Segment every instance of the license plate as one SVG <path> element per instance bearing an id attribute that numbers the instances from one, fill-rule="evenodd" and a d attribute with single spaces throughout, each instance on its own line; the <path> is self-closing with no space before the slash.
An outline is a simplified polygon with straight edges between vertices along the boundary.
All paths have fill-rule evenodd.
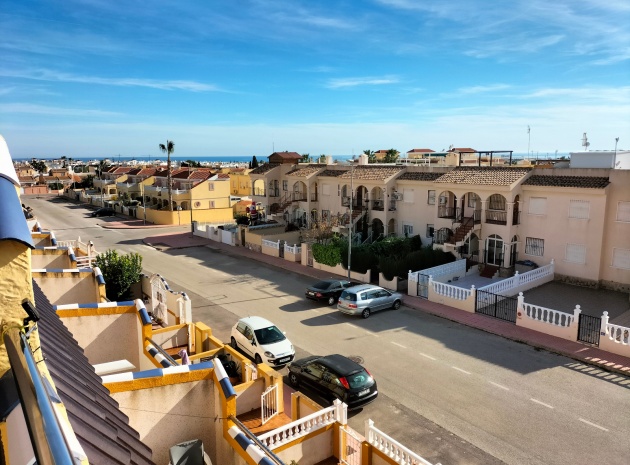
<path id="1" fill-rule="evenodd" d="M 369 388 L 364 390 L 363 390 L 357 393 L 359 394 L 356 395 L 361 396 L 365 395 L 369 393 L 370 389 Z"/>
<path id="2" fill-rule="evenodd" d="M 286 357 L 284 358 L 280 359 L 279 358 L 278 363 L 284 363 L 289 361 L 290 359 L 290 357 Z"/>
<path id="3" fill-rule="evenodd" d="M 308 295 L 312 295 L 310 296 L 314 295 L 314 292 L 310 292 L 309 290 Z"/>

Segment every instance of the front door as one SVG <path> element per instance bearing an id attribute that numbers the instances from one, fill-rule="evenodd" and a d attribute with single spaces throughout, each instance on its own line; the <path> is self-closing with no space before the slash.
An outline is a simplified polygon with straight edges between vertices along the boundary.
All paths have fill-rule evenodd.
<path id="1" fill-rule="evenodd" d="M 491 237 L 487 239 L 486 256 L 486 263 L 497 266 L 502 266 L 503 258 L 503 240 L 499 237 Z"/>

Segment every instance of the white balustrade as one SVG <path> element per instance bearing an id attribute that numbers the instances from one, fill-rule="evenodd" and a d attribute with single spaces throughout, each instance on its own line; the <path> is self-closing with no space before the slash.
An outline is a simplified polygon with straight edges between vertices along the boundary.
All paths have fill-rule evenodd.
<path id="1" fill-rule="evenodd" d="M 460 259 L 452 262 L 434 267 L 413 272 L 409 271 L 408 280 L 418 282 L 418 274 L 430 275 L 435 279 L 441 276 L 448 274 L 459 274 L 464 275 L 466 271 L 466 259 Z"/>
<path id="2" fill-rule="evenodd" d="M 64 240 L 62 241 L 57 241 L 57 246 L 60 247 L 64 247 L 75 248 L 76 246 L 77 241 L 75 240 Z"/>
<path id="3" fill-rule="evenodd" d="M 300 419 L 259 436 L 258 439 L 266 446 L 271 449 L 274 449 L 288 443 L 335 422 L 338 415 L 338 407 L 334 405 L 321 410 Z"/>
<path id="4" fill-rule="evenodd" d="M 262 245 L 263 247 L 267 247 L 279 250 L 280 242 L 280 240 L 276 241 L 272 241 L 264 239 L 262 239 Z"/>
<path id="5" fill-rule="evenodd" d="M 290 253 L 296 255 L 301 253 L 301 246 L 298 246 L 294 244 L 294 246 L 289 246 L 289 245 L 285 243 L 284 245 L 285 253 Z"/>
<path id="6" fill-rule="evenodd" d="M 472 290 L 451 285 L 446 283 L 442 283 L 430 280 L 429 284 L 433 286 L 433 290 L 438 294 L 447 297 L 458 300 L 466 300 L 471 296 Z"/>
<path id="7" fill-rule="evenodd" d="M 604 310 L 602 318 L 602 327 L 605 328 L 605 332 L 609 339 L 615 342 L 619 343 L 623 345 L 630 345 L 630 328 L 622 326 L 609 323 L 609 319 L 608 312 Z"/>
<path id="8" fill-rule="evenodd" d="M 423 458 L 384 433 L 375 427 L 372 420 L 368 419 L 365 424 L 365 438 L 370 444 L 400 465 L 433 465 Z"/>
<path id="9" fill-rule="evenodd" d="M 526 316 L 534 320 L 562 327 L 570 327 L 575 320 L 575 316 L 572 314 L 526 303 L 523 302 L 522 306 Z"/>

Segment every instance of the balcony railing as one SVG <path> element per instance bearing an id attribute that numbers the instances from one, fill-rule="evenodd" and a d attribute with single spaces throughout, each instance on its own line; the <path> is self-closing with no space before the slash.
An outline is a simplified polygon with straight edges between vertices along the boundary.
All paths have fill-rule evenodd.
<path id="1" fill-rule="evenodd" d="M 269 195 L 269 197 L 279 197 L 280 195 L 280 190 L 277 188 L 270 188 L 268 189 Z M 262 195 L 264 195 L 263 193 Z"/>
<path id="2" fill-rule="evenodd" d="M 371 205 L 372 210 L 384 211 L 384 200 L 382 199 L 377 199 L 372 201 L 372 207 Z"/>
<path id="3" fill-rule="evenodd" d="M 443 206 L 439 206 L 438 209 L 438 218 L 455 218 L 455 208 L 451 207 Z"/>
<path id="4" fill-rule="evenodd" d="M 292 200 L 295 201 L 307 201 L 307 194 L 306 192 L 294 191 L 292 195 Z"/>
<path id="5" fill-rule="evenodd" d="M 24 419 L 28 429 L 37 464 L 65 464 L 70 465 L 74 463 L 71 450 L 66 440 L 53 406 L 53 402 L 59 402 L 52 399 L 46 387 L 47 382 L 42 377 L 38 369 L 25 334 L 16 329 L 6 331 L 3 338 L 24 414 Z"/>
<path id="6" fill-rule="evenodd" d="M 318 193 L 316 192 L 312 192 L 310 196 L 310 201 L 313 202 L 317 202 L 318 200 Z"/>
<path id="7" fill-rule="evenodd" d="M 481 223 L 481 219 L 482 213 L 481 209 L 475 209 L 473 213 L 474 223 L 477 224 Z"/>
<path id="8" fill-rule="evenodd" d="M 254 188 L 252 194 L 254 196 L 261 196 L 266 197 L 266 190 L 263 188 Z"/>
<path id="9" fill-rule="evenodd" d="M 152 185 L 149 185 L 144 187 L 144 192 L 147 193 L 158 193 L 165 189 L 164 187 Z"/>
<path id="10" fill-rule="evenodd" d="M 520 223 L 520 211 L 515 210 L 513 213 L 512 224 L 513 225 L 519 225 Z"/>
<path id="11" fill-rule="evenodd" d="M 507 225 L 507 212 L 499 210 L 486 210 L 486 223 L 491 224 Z"/>

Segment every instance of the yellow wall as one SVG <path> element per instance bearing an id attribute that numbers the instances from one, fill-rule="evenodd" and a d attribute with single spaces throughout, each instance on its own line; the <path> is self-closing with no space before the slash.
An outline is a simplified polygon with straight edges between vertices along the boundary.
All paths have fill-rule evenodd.
<path id="1" fill-rule="evenodd" d="M 247 174 L 229 173 L 230 179 L 230 194 L 238 196 L 246 196 L 250 195 L 252 191 L 251 186 L 251 182 L 248 172 Z"/>
<path id="2" fill-rule="evenodd" d="M 190 224 L 191 220 L 191 210 L 183 210 L 178 213 L 177 211 L 169 211 L 146 209 L 146 220 L 152 223 L 159 224 Z M 210 210 L 201 210 L 193 209 L 193 221 L 202 222 L 231 222 L 233 219 L 233 210 L 229 208 L 217 208 Z M 143 207 L 138 207 L 137 214 L 137 218 L 143 219 Z"/>

